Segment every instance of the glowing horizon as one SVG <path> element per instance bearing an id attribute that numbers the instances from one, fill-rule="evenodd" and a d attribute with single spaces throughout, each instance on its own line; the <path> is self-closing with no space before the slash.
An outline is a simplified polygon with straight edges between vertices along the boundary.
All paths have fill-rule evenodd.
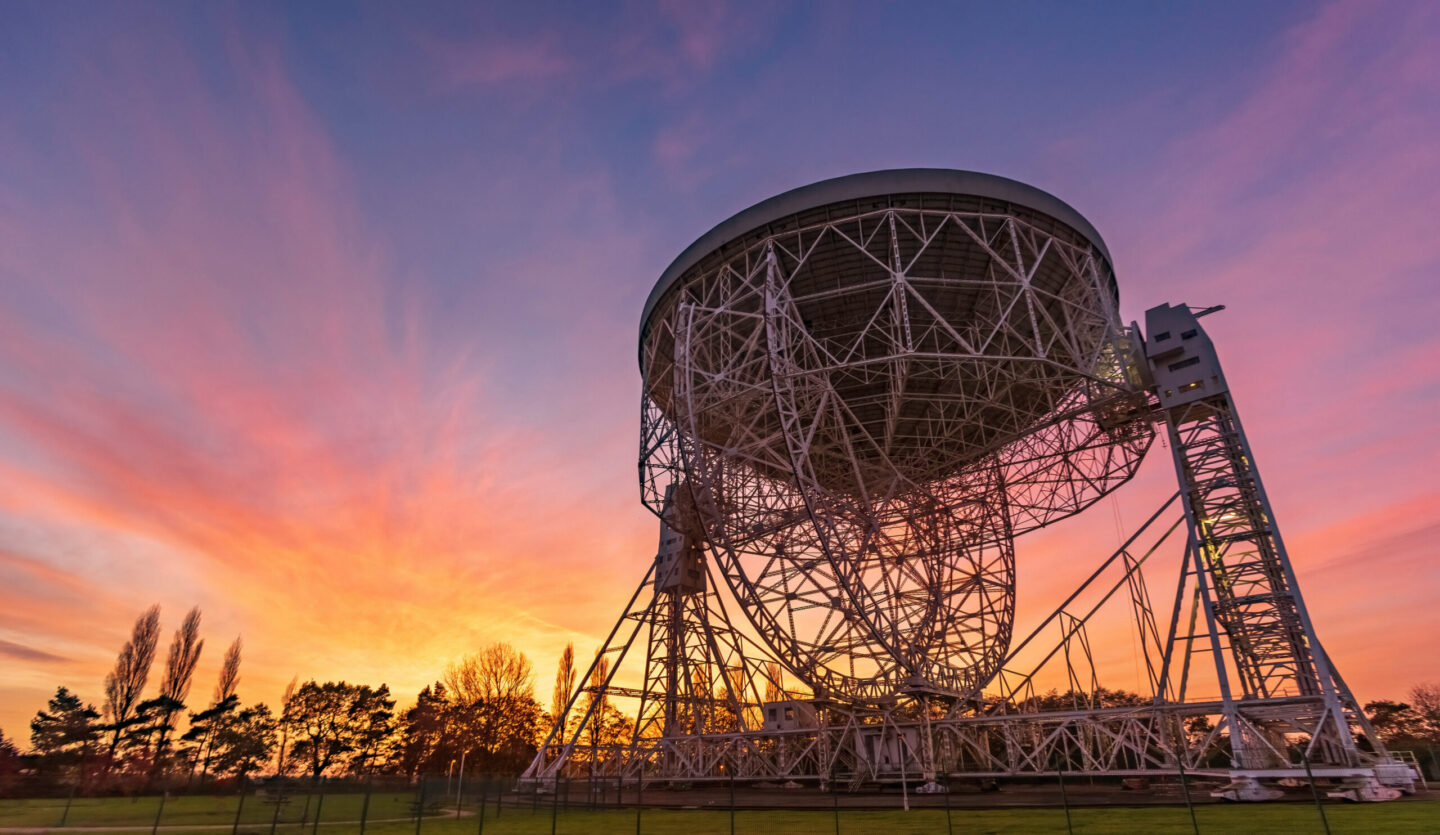
<path id="1" fill-rule="evenodd" d="M 1423 6 L 1338 3 L 1315 9 L 1274 3 L 1239 34 L 1217 11 L 1149 10 L 1108 22 L 1056 5 L 1043 23 L 1015 10 L 923 10 L 900 21 L 868 7 L 786 8 L 766 15 L 725 5 L 510 15 L 437 7 L 411 18 L 379 5 L 336 18 L 319 9 L 133 11 L 10 6 L 0 40 L 0 342 L 0 730 L 28 747 L 28 721 L 60 684 L 100 706 L 104 677 L 139 611 L 160 602 L 164 641 L 191 604 L 205 611 L 196 693 L 208 693 L 225 644 L 244 635 L 241 699 L 274 703 L 291 676 L 389 684 L 402 706 L 461 654 L 504 639 L 531 656 L 544 702 L 560 647 L 573 640 L 580 658 L 601 642 L 655 551 L 655 521 L 639 504 L 635 476 L 639 391 L 634 342 L 642 303 L 660 272 L 690 241 L 731 213 L 786 189 L 851 171 L 915 165 L 992 171 L 1052 191 L 1095 223 L 1115 257 L 1125 319 L 1161 302 L 1228 305 L 1208 319 L 1325 647 L 1361 700 L 1402 697 L 1411 684 L 1439 679 L 1440 566 L 1431 543 L 1440 528 L 1440 443 L 1432 429 L 1440 398 L 1437 273 L 1440 164 L 1440 12 Z M 1019 635 L 1115 547 L 1116 528 L 1142 519 L 1174 490 L 1169 460 L 1158 446 L 1135 481 L 1079 519 L 1018 541 Z M 1118 687 L 1134 689 L 1129 639 L 1115 634 L 1106 654 Z M 1003 65 L 1006 83 L 965 86 L 967 72 Z M 874 67 L 847 67 L 843 56 L 864 53 Z M 1149 576 L 1157 600 L 1172 578 Z"/>

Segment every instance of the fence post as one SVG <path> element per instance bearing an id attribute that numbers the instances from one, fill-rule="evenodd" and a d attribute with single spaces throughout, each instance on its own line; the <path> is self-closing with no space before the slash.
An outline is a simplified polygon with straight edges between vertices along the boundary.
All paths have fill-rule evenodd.
<path id="1" fill-rule="evenodd" d="M 242 776 L 239 781 L 239 796 L 235 818 L 232 827 L 232 835 L 238 835 L 238 828 L 240 824 L 245 798 L 246 779 Z"/>
<path id="2" fill-rule="evenodd" d="M 323 803 L 325 795 L 325 783 L 327 778 L 322 776 L 319 785 L 319 796 L 317 802 L 317 811 L 312 830 L 312 835 L 318 835 L 319 827 L 323 809 Z"/>
<path id="3" fill-rule="evenodd" d="M 77 787 L 76 785 L 72 785 L 67 801 L 57 827 L 64 827 L 68 818 L 68 814 L 74 799 Z"/>
<path id="4" fill-rule="evenodd" d="M 1057 774 L 1066 818 L 1067 832 L 1071 835 L 1074 833 L 1071 817 L 1070 808 L 1068 802 L 1068 793 L 1065 786 L 1064 776 L 1065 770 L 1063 759 L 1057 771 Z"/>
<path id="5" fill-rule="evenodd" d="M 560 782 L 561 778 L 557 774 L 552 792 L 552 808 L 551 835 L 556 835 L 559 801 Z"/>
<path id="6" fill-rule="evenodd" d="M 166 799 L 168 795 L 168 791 L 162 791 L 160 797 L 160 801 L 155 820 L 152 829 L 152 835 L 157 835 Z"/>
<path id="7" fill-rule="evenodd" d="M 1177 759 L 1182 787 L 1186 804 L 1192 823 L 1192 827 L 1195 835 L 1199 835 L 1200 831 L 1188 784 L 1188 777 L 1184 767 L 1183 762 Z"/>
<path id="8" fill-rule="evenodd" d="M 730 835 L 734 835 L 735 831 L 736 802 L 735 785 L 735 776 L 733 767 L 730 774 L 729 786 L 730 792 Z"/>
<path id="9" fill-rule="evenodd" d="M 423 817 L 426 783 L 426 777 L 421 776 L 419 781 L 418 798 L 416 802 L 416 825 L 415 832 L 419 835 L 421 829 Z"/>
<path id="10" fill-rule="evenodd" d="M 839 804 L 838 800 L 839 796 L 838 792 L 832 794 L 832 801 L 834 820 L 835 835 L 840 835 L 840 817 Z"/>
<path id="11" fill-rule="evenodd" d="M 1301 754 L 1302 761 L 1305 767 L 1312 795 L 1326 835 L 1330 835 L 1331 831 L 1328 822 L 1314 778 L 1308 758 L 1308 754 L 1302 749 Z"/>
<path id="12" fill-rule="evenodd" d="M 945 789 L 945 809 L 947 825 L 947 835 L 951 835 L 953 828 L 951 812 L 951 801 L 948 780 Z"/>
<path id="13" fill-rule="evenodd" d="M 278 820 L 285 796 L 283 788 L 280 788 L 274 798 L 275 804 L 275 810 L 272 819 L 272 826 L 270 831 L 271 835 L 275 835 L 274 834 L 278 825 Z M 276 782 L 283 778 L 276 777 Z"/>
<path id="14" fill-rule="evenodd" d="M 636 815 L 636 835 L 641 835 L 641 820 L 643 804 L 643 764 L 640 772 L 637 776 Z M 617 785 L 617 795 L 619 794 Z"/>
<path id="15" fill-rule="evenodd" d="M 371 796 L 373 777 L 368 777 L 365 786 L 365 794 L 362 806 L 359 828 L 361 835 L 365 832 Z"/>
<path id="16" fill-rule="evenodd" d="M 478 831 L 477 835 L 483 835 L 486 811 L 488 804 L 488 778 L 482 782 L 482 786 L 478 818 Z"/>

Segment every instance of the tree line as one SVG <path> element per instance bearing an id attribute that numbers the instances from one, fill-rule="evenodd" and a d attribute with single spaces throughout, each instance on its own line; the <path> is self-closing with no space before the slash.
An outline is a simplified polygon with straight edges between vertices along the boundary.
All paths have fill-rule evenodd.
<path id="1" fill-rule="evenodd" d="M 62 685 L 30 722 L 30 751 L 22 754 L 0 729 L 0 795 L 12 793 L 23 783 L 32 791 L 72 789 L 83 794 L 194 788 L 270 775 L 303 776 L 442 773 L 463 764 L 470 773 L 515 772 L 527 766 L 557 713 L 565 708 L 577 688 L 574 645 L 564 648 L 549 711 L 536 698 L 531 660 L 505 642 L 491 644 L 450 664 L 436 681 L 418 692 L 413 707 L 399 712 L 389 687 L 336 681 L 291 680 L 277 706 L 244 702 L 240 696 L 242 641 L 238 636 L 227 648 L 213 691 L 204 701 L 191 697 L 194 674 L 204 648 L 199 607 L 190 610 L 174 633 L 159 669 L 158 688 L 148 692 L 157 664 L 161 633 L 159 606 L 140 614 L 106 678 L 99 707 Z M 585 695 L 599 700 L 589 742 L 603 745 L 629 739 L 634 724 L 602 696 Z M 602 658 L 591 684 L 602 685 L 608 671 Z"/>
<path id="2" fill-rule="evenodd" d="M 99 709 L 62 685 L 30 723 L 30 752 L 22 754 L 0 729 L 0 795 L 13 793 L 23 784 L 31 791 L 71 789 L 81 793 L 129 793 L 159 789 L 193 788 L 269 775 L 438 774 L 462 766 L 469 773 L 514 773 L 526 767 L 553 723 L 584 684 L 581 701 L 559 739 L 597 746 L 629 741 L 636 721 L 607 700 L 603 690 L 609 658 L 600 655 L 587 682 L 579 682 L 573 644 L 562 651 L 548 710 L 536 699 L 531 661 L 507 643 L 493 643 L 450 664 L 436 681 L 422 689 L 409 709 L 399 712 L 388 686 L 292 679 L 275 709 L 262 702 L 245 704 L 239 694 L 242 641 L 238 637 L 228 646 L 208 701 L 191 699 L 194 674 L 204 647 L 199 607 L 191 609 L 171 637 L 154 694 L 146 697 L 161 638 L 159 606 L 153 606 L 138 617 L 106 678 Z M 1394 749 L 1422 751 L 1440 745 L 1440 685 L 1416 685 L 1408 702 L 1380 700 L 1363 707 L 1378 736 Z M 1080 695 L 1048 693 L 1018 707 L 1025 709 L 1069 709 Z M 1149 701 L 1118 690 L 1085 695 L 1099 707 Z M 693 717 L 698 727 L 739 726 L 739 715 Z M 766 701 L 783 698 L 778 668 L 770 670 Z M 720 692 L 708 679 L 694 682 L 696 692 Z M 752 708 L 746 708 L 745 725 L 758 724 Z M 593 717 L 583 730 L 577 724 L 587 710 Z"/>

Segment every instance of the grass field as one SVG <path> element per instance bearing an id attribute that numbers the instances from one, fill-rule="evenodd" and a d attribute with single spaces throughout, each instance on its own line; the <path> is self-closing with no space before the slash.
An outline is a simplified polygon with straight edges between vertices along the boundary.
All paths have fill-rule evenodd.
<path id="1" fill-rule="evenodd" d="M 1391 833 L 1440 833 L 1440 800 L 1408 800 L 1381 804 L 1326 804 L 1325 813 L 1335 835 L 1387 835 Z M 1318 833 L 1324 831 L 1314 805 L 1288 803 L 1259 805 L 1208 805 L 1195 808 L 1201 833 Z M 1069 819 L 1075 833 L 1192 833 L 1190 815 L 1184 806 L 1072 808 Z M 954 810 L 948 819 L 954 833 L 1067 833 L 1064 809 L 1014 809 Z M 891 835 L 946 833 L 947 821 L 943 808 L 911 811 L 841 811 L 839 831 L 845 835 L 876 832 Z M 167 802 L 161 822 L 169 835 L 228 832 L 236 814 L 235 798 L 174 798 Z M 140 826 L 149 831 L 159 810 L 159 798 L 76 800 L 65 827 Z M 734 832 L 834 835 L 837 821 L 831 811 L 737 811 Z M 730 833 L 731 817 L 728 811 L 647 809 L 641 815 L 641 832 L 659 835 L 698 835 Z M 560 812 L 553 823 L 556 832 L 568 835 L 629 835 L 637 830 L 634 809 Z M 412 794 L 372 795 L 365 832 L 377 835 L 409 835 L 418 831 L 415 820 L 393 821 L 412 814 Z M 63 800 L 0 801 L 0 827 L 55 831 L 64 804 Z M 491 835 L 546 835 L 553 830 L 550 809 L 506 808 L 497 819 L 493 805 L 488 807 L 482 830 Z M 356 833 L 363 796 L 329 795 L 320 811 L 322 833 Z M 420 835 L 479 835 L 482 821 L 468 811 L 463 817 L 427 817 L 418 822 Z M 249 800 L 241 813 L 241 832 L 269 833 L 275 806 Z M 315 808 L 313 800 L 301 830 L 302 797 L 284 807 L 277 833 L 312 832 Z M 187 824 L 210 828 L 180 828 Z"/>
<path id="2" fill-rule="evenodd" d="M 118 798 L 76 798 L 66 813 L 66 799 L 0 800 L 0 827 L 57 827 L 63 816 L 66 827 L 125 826 L 152 826 L 159 815 L 162 826 L 234 824 L 238 811 L 243 830 L 251 825 L 263 826 L 266 832 L 276 818 L 277 804 L 248 795 L 242 807 L 235 796 L 172 797 L 165 801 L 162 810 L 160 797 Z M 294 834 L 301 819 L 313 823 L 318 814 L 322 822 L 359 821 L 363 809 L 368 820 L 378 820 L 413 817 L 414 792 L 372 794 L 366 809 L 364 794 L 330 794 L 320 801 L 318 797 L 294 796 L 279 806 L 278 821 Z M 333 826 L 328 832 L 337 832 L 341 828 Z"/>

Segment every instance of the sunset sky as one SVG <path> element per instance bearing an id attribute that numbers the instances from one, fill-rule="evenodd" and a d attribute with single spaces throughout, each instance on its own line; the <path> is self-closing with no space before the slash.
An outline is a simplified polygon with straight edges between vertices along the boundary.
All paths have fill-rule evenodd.
<path id="1" fill-rule="evenodd" d="M 404 702 L 462 652 L 508 639 L 534 659 L 546 700 L 558 650 L 570 640 L 585 654 L 602 640 L 655 551 L 656 521 L 639 505 L 635 470 L 640 382 L 635 345 L 642 302 L 668 261 L 717 221 L 772 194 L 820 179 L 876 168 L 919 166 L 981 170 L 1029 182 L 1068 201 L 1096 225 L 1114 254 L 1126 320 L 1161 302 L 1228 306 L 1208 319 L 1322 640 L 1361 700 L 1402 696 L 1412 683 L 1440 678 L 1440 112 L 1440 3 L 794 4 L 680 3 L 457 5 L 320 3 L 0 4 L 0 730 L 28 746 L 28 721 L 60 683 L 100 705 L 105 675 L 138 612 L 160 602 L 165 640 L 191 604 L 203 607 L 206 644 L 194 693 L 208 696 L 225 644 L 243 634 L 242 699 L 274 702 L 291 676 L 390 684 Z M 1175 487 L 1169 453 L 1158 444 L 1136 480 L 1082 518 L 1018 542 L 1020 630 L 1044 614 Z M 1101 651 L 1117 686 L 1134 688 L 1132 647 L 1122 631 Z M 1157 601 L 1174 581 L 1169 567 L 1149 578 Z"/>

